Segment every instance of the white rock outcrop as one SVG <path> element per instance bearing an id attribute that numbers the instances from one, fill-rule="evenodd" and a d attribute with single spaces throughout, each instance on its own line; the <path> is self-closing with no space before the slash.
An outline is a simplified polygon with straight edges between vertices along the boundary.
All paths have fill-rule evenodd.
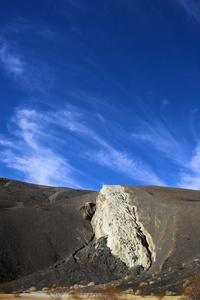
<path id="1" fill-rule="evenodd" d="M 129 194 L 125 193 L 123 186 L 117 185 L 119 186 L 104 186 L 99 193 L 96 203 L 96 211 L 91 222 L 96 238 L 107 237 L 107 245 L 111 250 L 112 254 L 120 258 L 128 267 L 141 266 L 146 270 L 151 266 L 152 260 L 155 260 L 155 248 L 150 234 L 144 229 L 143 225 L 139 222 L 137 214 L 137 209 L 131 202 L 129 198 Z"/>

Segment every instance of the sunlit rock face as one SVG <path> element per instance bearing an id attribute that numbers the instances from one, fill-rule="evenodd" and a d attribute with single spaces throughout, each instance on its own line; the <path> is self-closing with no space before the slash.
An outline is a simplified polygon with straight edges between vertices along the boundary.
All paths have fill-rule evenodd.
<path id="1" fill-rule="evenodd" d="M 96 205 L 96 211 L 91 222 L 96 238 L 107 237 L 107 245 L 111 250 L 112 254 L 115 255 L 129 267 L 142 266 L 146 271 L 151 265 L 153 260 L 155 260 L 155 248 L 151 237 L 138 219 L 136 206 L 132 204 L 128 194 L 124 192 L 124 187 L 117 185 L 119 186 L 103 186 L 97 198 Z"/>

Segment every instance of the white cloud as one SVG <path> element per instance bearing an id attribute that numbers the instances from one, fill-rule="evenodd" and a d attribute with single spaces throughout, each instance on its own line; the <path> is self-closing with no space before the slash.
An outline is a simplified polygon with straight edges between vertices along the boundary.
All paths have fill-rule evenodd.
<path id="1" fill-rule="evenodd" d="M 133 151 L 128 153 L 125 149 L 127 144 L 121 144 L 120 149 L 114 145 L 104 137 L 93 127 L 87 124 L 84 120 L 87 119 L 87 113 L 78 111 L 75 107 L 69 106 L 61 110 L 55 110 L 44 112 L 31 109 L 18 109 L 12 120 L 14 127 L 12 125 L 13 135 L 13 140 L 2 139 L 2 144 L 5 148 L 3 155 L 4 162 L 10 167 L 24 173 L 27 181 L 43 184 L 58 185 L 67 185 L 72 187 L 76 187 L 80 186 L 79 181 L 75 180 L 76 174 L 80 171 L 73 167 L 72 163 L 69 159 L 73 158 L 67 154 L 71 153 L 75 159 L 85 159 L 91 163 L 100 165 L 134 180 L 141 182 L 141 184 L 149 184 L 165 186 L 168 185 L 165 181 L 159 178 L 153 168 L 140 157 L 135 155 Z M 159 156 L 162 152 L 166 156 L 169 162 L 174 161 L 178 169 L 184 170 L 184 173 L 178 173 L 175 186 L 198 189 L 199 188 L 200 168 L 200 146 L 196 147 L 192 157 L 187 149 L 185 141 L 183 136 L 174 136 L 166 126 L 164 126 L 160 120 L 154 118 L 154 122 L 149 122 L 139 119 L 140 129 L 143 133 L 132 133 L 133 143 L 150 143 Z"/>
<path id="2" fill-rule="evenodd" d="M 5 44 L 4 44 L 0 50 L 0 58 L 4 67 L 8 73 L 13 75 L 18 78 L 19 77 L 23 76 L 26 67 L 25 64 L 19 56 L 9 53 L 8 48 Z"/>
<path id="3" fill-rule="evenodd" d="M 10 141 L 3 138 L 1 138 L 0 143 L 0 145 L 7 147 L 14 148 L 18 149 L 19 148 L 15 146 L 17 145 L 15 145 Z"/>
<path id="4" fill-rule="evenodd" d="M 133 179 L 139 180 L 144 183 L 162 185 L 166 184 L 157 177 L 151 169 L 139 162 L 129 157 L 127 153 L 120 151 L 112 146 L 95 131 L 83 122 L 81 113 L 71 106 L 67 109 L 45 112 L 28 109 L 18 109 L 12 120 L 17 129 L 13 132 L 15 136 L 13 142 L 7 141 L 3 142 L 6 149 L 3 153 L 3 161 L 10 167 L 24 173 L 27 181 L 35 182 L 41 184 L 52 184 L 56 182 L 60 185 L 63 181 L 66 185 L 76 186 L 80 185 L 71 179 L 77 172 L 63 156 L 59 154 L 59 147 L 53 146 L 57 144 L 57 140 L 56 134 L 63 130 L 61 137 L 65 144 L 70 143 L 67 139 L 66 133 L 70 131 L 73 136 L 76 135 L 78 141 L 80 136 L 84 143 L 80 144 L 78 156 L 83 158 L 83 149 L 87 149 L 88 155 L 84 156 L 88 160 L 109 168 L 114 171 L 121 173 Z M 95 147 L 100 147 L 101 151 L 94 152 L 91 143 Z M 51 135 L 51 129 L 56 125 L 56 131 Z M 17 149 L 12 149 L 14 144 L 18 146 Z"/>
<path id="5" fill-rule="evenodd" d="M 166 99 L 165 98 L 162 102 L 162 104 L 166 106 L 170 104 L 170 102 Z"/>
<path id="6" fill-rule="evenodd" d="M 191 15 L 194 18 L 199 22 L 200 22 L 200 2 L 195 0 L 177 0 L 179 4 L 183 7 L 187 14 Z"/>
<path id="7" fill-rule="evenodd" d="M 31 148 L 37 151 L 39 147 L 38 143 L 37 136 L 41 134 L 42 130 L 41 126 L 37 123 L 36 122 L 38 116 L 36 112 L 33 110 L 22 109 L 17 111 L 16 115 L 12 118 L 12 122 L 14 122 L 17 126 L 17 130 L 16 128 L 15 135 L 19 138 L 20 138 Z"/>
<path id="8" fill-rule="evenodd" d="M 72 187 L 76 187 L 80 188 L 80 185 L 78 184 L 70 178 L 70 174 L 72 170 L 71 166 L 66 162 L 66 160 L 52 152 L 50 149 L 41 149 L 35 153 L 30 154 L 21 153 L 18 155 L 11 151 L 3 151 L 3 160 L 9 167 L 17 170 L 21 172 L 25 175 L 24 181 L 31 182 L 44 185 L 67 185 Z"/>
<path id="9" fill-rule="evenodd" d="M 175 132 L 171 130 L 155 116 L 153 122 L 152 119 L 146 120 L 139 119 L 140 129 L 140 133 L 133 133 L 132 136 L 135 142 L 139 142 L 145 145 L 146 143 L 151 144 L 152 148 L 157 151 L 158 155 L 163 154 L 166 156 L 170 163 L 173 161 L 176 165 L 177 175 L 177 179 L 174 185 L 179 187 L 193 189 L 200 189 L 200 144 L 197 140 L 197 146 L 193 152 L 191 145 L 184 135 L 184 132 L 180 131 L 179 132 L 177 127 Z"/>
<path id="10" fill-rule="evenodd" d="M 12 146 L 7 150 L 2 151 L 2 161 L 10 168 L 20 171 L 24 176 L 25 181 L 44 185 L 61 186 L 66 186 L 75 188 L 79 188 L 83 187 L 73 178 L 76 170 L 67 162 L 67 160 L 60 155 L 55 153 L 51 150 L 47 148 L 41 148 L 37 147 L 37 151 L 13 151 Z"/>
<path id="11" fill-rule="evenodd" d="M 200 173 L 200 141 L 194 152 L 194 154 L 191 160 L 191 167 L 193 171 Z"/>
<path id="12" fill-rule="evenodd" d="M 97 151 L 91 151 L 85 154 L 86 158 L 87 158 L 91 161 L 93 161 L 98 164 L 109 168 L 119 173 L 124 174 L 131 179 L 139 181 L 144 184 L 166 186 L 167 184 L 156 176 L 156 175 L 151 169 L 151 168 L 145 165 L 140 161 L 136 159 L 130 158 L 127 153 L 118 150 L 110 146 L 106 145 L 103 150 Z"/>
<path id="13" fill-rule="evenodd" d="M 189 174 L 185 173 L 187 174 L 183 174 L 181 182 L 178 185 L 178 187 L 183 188 L 196 190 L 200 190 L 200 176 L 199 172 L 197 175 L 197 173 L 192 175 L 193 174 Z"/>
<path id="14" fill-rule="evenodd" d="M 101 122 L 105 122 L 105 118 L 100 114 L 97 115 L 97 116 Z"/>
<path id="15" fill-rule="evenodd" d="M 168 159 L 172 160 L 176 163 L 182 165 L 186 164 L 189 157 L 188 152 L 189 144 L 182 135 L 177 132 L 173 134 L 163 123 L 154 116 L 154 121 L 150 120 L 150 122 L 140 119 L 139 124 L 140 132 L 133 132 L 132 137 L 136 143 L 137 141 L 145 143 L 150 143 L 152 147 L 160 153 L 162 153 L 167 156 Z"/>
<path id="16" fill-rule="evenodd" d="M 84 154 L 85 158 L 89 159 L 90 161 L 94 161 L 98 164 L 105 166 L 120 173 L 126 174 L 129 177 L 136 180 L 139 180 L 144 183 L 159 185 L 167 185 L 164 181 L 159 179 L 151 169 L 140 162 L 136 162 L 125 153 L 120 151 L 109 145 L 109 143 L 99 135 L 95 131 L 84 124 L 82 124 L 80 120 L 82 116 L 79 112 L 75 111 L 59 111 L 52 117 L 53 122 L 59 122 L 60 126 L 64 126 L 68 129 L 82 136 L 88 137 L 89 139 L 94 141 L 97 145 L 101 147 L 102 151 L 97 151 L 93 152 L 91 148 L 89 152 Z"/>
<path id="17" fill-rule="evenodd" d="M 42 92 L 49 90 L 55 86 L 55 80 L 53 74 L 45 64 L 38 64 L 36 60 L 35 61 L 33 57 L 25 55 L 20 55 L 14 51 L 10 50 L 11 48 L 9 44 L 5 42 L 2 42 L 2 46 L 0 49 L 0 59 L 4 68 L 6 73 L 16 80 L 22 85 L 24 89 L 33 91 L 34 90 Z"/>
<path id="18" fill-rule="evenodd" d="M 44 132 L 45 124 L 45 117 L 43 120 L 44 115 L 34 110 L 21 109 L 17 111 L 16 115 L 12 119 L 16 129 L 13 133 L 13 139 L 12 140 L 1 139 L 1 145 L 5 148 L 2 152 L 2 160 L 8 167 L 19 171 L 23 174 L 26 181 L 45 185 L 61 185 L 79 188 L 82 186 L 74 179 L 75 173 L 80 172 L 72 167 L 67 160 L 67 159 L 49 147 L 47 142 L 49 138 L 49 134 Z"/>
<path id="19" fill-rule="evenodd" d="M 182 175 L 181 182 L 179 183 L 179 187 L 181 187 L 191 189 L 199 189 L 200 191 L 200 141 L 198 145 L 196 148 L 189 164 L 188 167 L 187 171 Z"/>
<path id="20" fill-rule="evenodd" d="M 52 120 L 51 122 L 56 124 L 59 126 L 66 128 L 71 131 L 79 134 L 86 135 L 91 134 L 92 130 L 87 127 L 81 120 L 82 115 L 78 110 L 71 107 L 69 109 L 61 110 L 59 110 L 55 112 L 51 112 L 51 113 L 48 117 L 49 119 L 49 116 Z"/>

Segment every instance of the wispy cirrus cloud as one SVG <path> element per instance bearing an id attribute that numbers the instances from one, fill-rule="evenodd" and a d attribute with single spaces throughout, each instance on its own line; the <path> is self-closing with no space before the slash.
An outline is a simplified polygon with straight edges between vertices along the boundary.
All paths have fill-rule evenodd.
<path id="1" fill-rule="evenodd" d="M 199 22 L 200 22 L 200 2 L 195 0 L 177 0 L 179 4 L 183 7 L 187 14 L 191 15 L 194 18 Z"/>
<path id="2" fill-rule="evenodd" d="M 3 156 L 3 161 L 8 167 L 13 168 L 24 174 L 25 180 L 42 184 L 55 185 L 65 185 L 73 187 L 85 186 L 80 178 L 80 172 L 76 162 L 80 161 L 85 162 L 87 168 L 83 177 L 88 178 L 90 177 L 88 170 L 99 166 L 137 182 L 141 184 L 149 184 L 167 186 L 168 182 L 158 176 L 161 171 L 156 172 L 153 164 L 141 158 L 139 154 L 134 152 L 134 145 L 139 144 L 142 148 L 142 145 L 150 144 L 152 148 L 146 147 L 155 156 L 165 155 L 169 162 L 174 162 L 177 167 L 177 173 L 176 182 L 172 185 L 178 187 L 200 189 L 200 142 L 192 153 L 191 147 L 187 146 L 184 137 L 173 134 L 167 126 L 159 119 L 155 117 L 153 123 L 150 117 L 150 120 L 138 118 L 135 132 L 131 136 L 133 145 L 132 152 L 127 146 L 126 141 L 127 137 L 123 137 L 123 133 L 117 132 L 121 140 L 121 144 L 117 146 L 115 142 L 98 129 L 95 122 L 99 122 L 101 127 L 102 122 L 98 117 L 98 113 L 92 120 L 91 113 L 83 109 L 81 110 L 71 105 L 67 105 L 62 109 L 47 110 L 45 111 L 26 108 L 18 108 L 15 114 L 12 118 L 12 126 L 13 140 L 2 139 L 2 146 L 4 147 Z M 104 118 L 104 123 L 108 124 Z"/>
<path id="3" fill-rule="evenodd" d="M 98 164 L 111 169 L 120 173 L 126 174 L 130 178 L 141 181 L 144 183 L 149 183 L 157 185 L 166 185 L 166 182 L 158 178 L 151 168 L 149 166 L 145 166 L 140 160 L 134 157 L 130 157 L 125 151 L 121 151 L 112 146 L 109 141 L 108 141 L 87 125 L 80 123 L 80 118 L 81 116 L 78 112 L 72 115 L 70 111 L 62 112 L 58 111 L 55 120 L 59 121 L 59 123 L 63 125 L 60 126 L 65 126 L 71 131 L 88 138 L 91 140 L 93 140 L 100 149 L 98 152 L 98 150 L 92 151 L 92 150 L 84 152 L 83 156 L 90 161 L 94 162 Z"/>
<path id="4" fill-rule="evenodd" d="M 163 181 L 157 177 L 152 169 L 135 158 L 128 155 L 126 151 L 122 151 L 111 145 L 106 139 L 101 137 L 97 132 L 84 122 L 82 113 L 77 109 L 71 107 L 63 110 L 44 112 L 28 109 L 18 109 L 12 121 L 15 126 L 13 141 L 4 139 L 2 145 L 6 148 L 3 152 L 3 161 L 8 167 L 13 168 L 25 174 L 26 181 L 36 182 L 42 184 L 51 184 L 56 181 L 60 185 L 64 183 L 71 186 L 76 187 L 81 185 L 78 179 L 76 181 L 76 176 L 79 172 L 70 161 L 70 155 L 71 147 L 67 145 L 72 142 L 79 143 L 74 145 L 74 148 L 78 148 L 78 159 L 85 159 L 90 163 L 102 166 L 120 174 L 120 173 L 132 179 L 139 180 L 144 183 L 150 183 L 160 185 L 166 185 Z M 59 149 L 61 143 L 66 144 L 65 154 L 69 158 L 64 158 L 57 149 Z M 62 134 L 57 138 L 54 130 Z M 74 135 L 78 136 L 74 141 Z M 83 142 L 77 142 L 80 138 Z M 67 154 L 68 149 L 70 150 Z"/>
<path id="5" fill-rule="evenodd" d="M 42 22 L 32 22 L 30 18 L 26 18 L 18 16 L 13 17 L 15 18 L 10 19 L 9 23 L 3 28 L 2 29 L 3 35 L 9 35 L 10 33 L 13 34 L 22 36 L 23 35 L 31 35 L 33 38 L 34 34 L 37 38 L 41 36 L 43 39 L 51 41 L 51 42 L 56 40 L 57 35 L 53 29 L 50 24 L 48 25 L 41 21 Z"/>
<path id="6" fill-rule="evenodd" d="M 1 138 L 1 146 L 3 147 L 2 156 L 2 161 L 10 168 L 17 170 L 24 176 L 24 180 L 35 183 L 46 185 L 67 185 L 76 188 L 82 187 L 74 178 L 74 172 L 81 173 L 69 164 L 69 161 L 60 154 L 56 152 L 56 149 L 51 149 L 48 144 L 49 134 L 44 134 L 44 129 L 47 125 L 48 120 L 42 120 L 43 114 L 36 112 L 38 111 L 27 109 L 19 109 L 16 114 L 12 119 L 12 131 L 14 127 L 15 129 L 13 132 L 12 139 L 7 140 L 6 138 Z M 44 140 L 43 143 L 40 141 Z"/>
<path id="7" fill-rule="evenodd" d="M 144 184 L 149 184 L 162 186 L 166 186 L 168 184 L 158 177 L 152 169 L 147 165 L 146 165 L 138 159 L 130 157 L 125 151 L 120 151 L 112 147 L 107 145 L 108 146 L 99 151 L 91 152 L 86 153 L 87 158 L 92 161 L 96 162 L 98 164 L 111 169 L 116 172 L 124 174 L 131 179 L 140 181 Z"/>
<path id="8" fill-rule="evenodd" d="M 13 78 L 22 85 L 25 90 L 36 91 L 43 92 L 49 90 L 54 87 L 55 83 L 55 78 L 50 71 L 48 66 L 43 63 L 39 64 L 33 59 L 26 59 L 27 55 L 23 55 L 15 52 L 12 48 L 7 42 L 3 41 L 0 50 L 0 59 L 2 63 L 3 67 L 7 74 L 9 76 Z"/>
<path id="9" fill-rule="evenodd" d="M 11 150 L 12 149 L 3 151 L 3 162 L 10 168 L 20 171 L 21 174 L 24 174 L 24 181 L 31 182 L 44 185 L 54 185 L 62 186 L 68 185 L 75 188 L 79 188 L 81 187 L 77 182 L 72 179 L 71 173 L 73 172 L 73 168 L 68 164 L 67 160 L 63 158 L 59 155 L 55 153 L 51 150 L 46 148 L 42 148 L 38 149 L 35 153 L 31 152 L 27 153 L 25 151 L 21 151 L 17 153 Z"/>
<path id="10" fill-rule="evenodd" d="M 0 50 L 0 57 L 3 65 L 7 73 L 12 75 L 16 78 L 22 77 L 24 74 L 26 67 L 26 65 L 19 55 L 15 55 L 11 53 L 9 53 L 8 48 L 8 47 L 5 43 Z"/>
<path id="11" fill-rule="evenodd" d="M 187 171 L 183 172 L 181 180 L 179 184 L 179 187 L 181 187 L 189 189 L 199 189 L 200 191 L 200 140 L 196 148 L 194 149 L 193 154 L 190 161 L 188 165 L 188 167 Z M 188 169 L 191 170 L 188 173 Z"/>
<path id="12" fill-rule="evenodd" d="M 164 124 L 156 115 L 152 115 L 152 116 L 145 119 L 139 118 L 138 119 L 137 131 L 132 133 L 132 137 L 136 142 L 138 141 L 142 143 L 146 143 L 151 144 L 152 147 L 160 153 L 163 153 L 168 158 L 178 164 L 183 165 L 190 157 L 188 153 L 190 149 L 190 145 L 189 144 L 182 133 L 178 132 L 178 130 L 172 132 L 169 127 Z"/>
<path id="13" fill-rule="evenodd" d="M 200 152 L 199 131 L 198 133 L 194 130 L 193 125 L 191 120 L 190 122 L 190 126 L 193 130 L 191 131 L 194 142 L 193 147 L 184 134 L 184 131 L 176 129 L 177 130 L 172 130 L 160 119 L 155 115 L 153 115 L 145 119 L 138 118 L 137 128 L 136 132 L 132 133 L 132 137 L 136 143 L 140 143 L 142 145 L 151 145 L 152 149 L 157 152 L 160 157 L 160 153 L 166 157 L 167 157 L 168 161 L 175 163 L 178 171 L 176 182 L 174 186 L 185 188 L 196 189 L 200 189 Z M 195 115 L 199 112 L 195 110 Z M 198 127 L 197 123 L 195 127 Z"/>

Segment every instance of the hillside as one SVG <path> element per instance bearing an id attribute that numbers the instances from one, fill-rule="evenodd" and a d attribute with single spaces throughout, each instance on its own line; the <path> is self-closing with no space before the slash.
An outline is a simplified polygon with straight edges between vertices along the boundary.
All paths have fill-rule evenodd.
<path id="1" fill-rule="evenodd" d="M 1 282 L 16 280 L 25 287 L 35 286 L 39 288 L 61 283 L 66 285 L 79 284 L 82 280 L 84 285 L 92 281 L 98 284 L 115 281 L 121 279 L 121 285 L 125 288 L 131 287 L 127 283 L 151 282 L 149 289 L 153 291 L 159 286 L 163 286 L 175 292 L 180 282 L 184 281 L 188 274 L 200 269 L 200 191 L 151 186 L 142 186 L 138 187 L 122 185 L 114 186 L 104 186 L 100 192 L 57 187 L 42 186 L 1 178 L 0 213 L 0 278 Z"/>

